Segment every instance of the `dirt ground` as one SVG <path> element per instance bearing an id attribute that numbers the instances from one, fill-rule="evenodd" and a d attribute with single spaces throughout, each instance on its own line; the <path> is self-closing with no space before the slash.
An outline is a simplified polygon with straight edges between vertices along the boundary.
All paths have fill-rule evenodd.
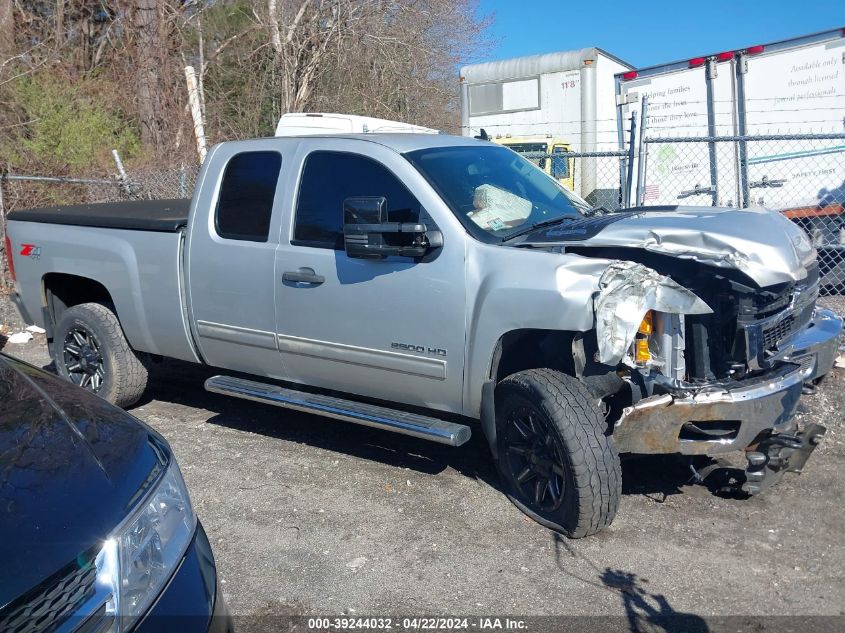
<path id="1" fill-rule="evenodd" d="M 157 371 L 146 398 L 130 411 L 167 437 L 181 465 L 197 512 L 213 544 L 226 599 L 233 614 L 441 614 L 598 615 L 655 616 L 678 614 L 701 616 L 845 615 L 845 420 L 845 370 L 836 370 L 813 396 L 804 397 L 800 406 L 800 421 L 825 423 L 829 433 L 801 476 L 791 475 L 768 493 L 746 500 L 716 497 L 704 486 L 691 484 L 686 462 L 674 457 L 624 460 L 624 496 L 614 525 L 597 536 L 570 542 L 526 519 L 502 494 L 480 431 L 462 448 L 450 448 L 353 425 L 206 393 L 201 385 L 211 370 L 168 362 Z M 26 345 L 5 344 L 4 352 L 43 366 L 49 363 L 42 335 Z M 10 302 L 0 296 L 0 322 L 6 335 L 22 327 Z M 845 299 L 823 300 L 843 314 Z"/>

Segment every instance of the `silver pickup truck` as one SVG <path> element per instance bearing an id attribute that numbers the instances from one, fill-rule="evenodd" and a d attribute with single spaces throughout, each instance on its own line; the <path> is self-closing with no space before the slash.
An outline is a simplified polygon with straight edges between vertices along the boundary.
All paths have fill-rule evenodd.
<path id="1" fill-rule="evenodd" d="M 592 208 L 513 151 L 484 141 L 443 135 L 369 134 L 276 138 L 218 144 L 207 156 L 192 201 L 146 201 L 13 212 L 7 229 L 16 277 L 16 300 L 26 321 L 44 326 L 60 374 L 120 405 L 129 406 L 142 395 L 153 359 L 170 357 L 253 375 L 256 380 L 220 375 L 205 382 L 209 391 L 328 416 L 453 445 L 464 444 L 479 421 L 510 499 L 531 517 L 574 538 L 595 533 L 613 521 L 622 491 L 619 452 L 705 455 L 746 450 L 748 465 L 741 487 L 747 495 L 762 491 L 788 471 L 799 471 L 826 429 L 816 423 L 799 430 L 793 417 L 800 395 L 832 368 L 842 322 L 835 314 L 817 307 L 818 273 L 814 250 L 798 227 L 769 211 L 679 207 L 645 208 L 615 212 Z"/>

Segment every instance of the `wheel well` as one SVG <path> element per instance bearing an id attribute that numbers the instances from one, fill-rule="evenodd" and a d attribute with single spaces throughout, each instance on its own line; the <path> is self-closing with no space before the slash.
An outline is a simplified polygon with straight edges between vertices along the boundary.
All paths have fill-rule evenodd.
<path id="1" fill-rule="evenodd" d="M 496 384 L 504 378 L 514 373 L 529 369 L 546 368 L 555 369 L 574 376 L 579 375 L 583 366 L 583 361 L 579 364 L 576 359 L 576 348 L 581 346 L 576 343 L 581 341 L 583 333 L 575 332 L 535 329 L 521 329 L 508 332 L 499 339 L 493 355 L 489 376 Z"/>
<path id="2" fill-rule="evenodd" d="M 48 316 L 52 323 L 57 323 L 65 310 L 76 305 L 89 302 L 105 304 L 113 304 L 111 296 L 105 286 L 98 282 L 84 277 L 61 273 L 48 273 L 43 279 L 44 296 L 46 301 Z"/>

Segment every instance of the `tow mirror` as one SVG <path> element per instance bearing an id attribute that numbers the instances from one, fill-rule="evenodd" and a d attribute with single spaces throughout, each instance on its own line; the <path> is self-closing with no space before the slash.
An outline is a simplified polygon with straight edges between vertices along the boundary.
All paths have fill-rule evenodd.
<path id="1" fill-rule="evenodd" d="M 343 206 L 345 251 L 349 257 L 362 258 L 380 258 L 391 256 L 418 258 L 425 256 L 429 251 L 442 245 L 442 237 L 439 231 L 428 231 L 425 224 L 417 222 L 388 222 L 386 197 L 379 197 L 351 197 L 344 200 Z"/>

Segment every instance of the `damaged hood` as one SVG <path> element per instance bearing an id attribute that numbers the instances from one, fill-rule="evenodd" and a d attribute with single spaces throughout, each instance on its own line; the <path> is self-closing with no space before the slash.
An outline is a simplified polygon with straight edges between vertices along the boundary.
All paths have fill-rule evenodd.
<path id="1" fill-rule="evenodd" d="M 764 209 L 749 209 L 745 210 L 679 206 L 660 210 L 609 214 L 539 229 L 528 234 L 521 243 L 539 246 L 567 245 L 639 248 L 652 252 L 696 261 L 706 265 L 740 270 L 762 287 L 800 280 L 807 276 L 807 268 L 815 259 L 815 251 L 801 229 L 779 213 Z"/>

